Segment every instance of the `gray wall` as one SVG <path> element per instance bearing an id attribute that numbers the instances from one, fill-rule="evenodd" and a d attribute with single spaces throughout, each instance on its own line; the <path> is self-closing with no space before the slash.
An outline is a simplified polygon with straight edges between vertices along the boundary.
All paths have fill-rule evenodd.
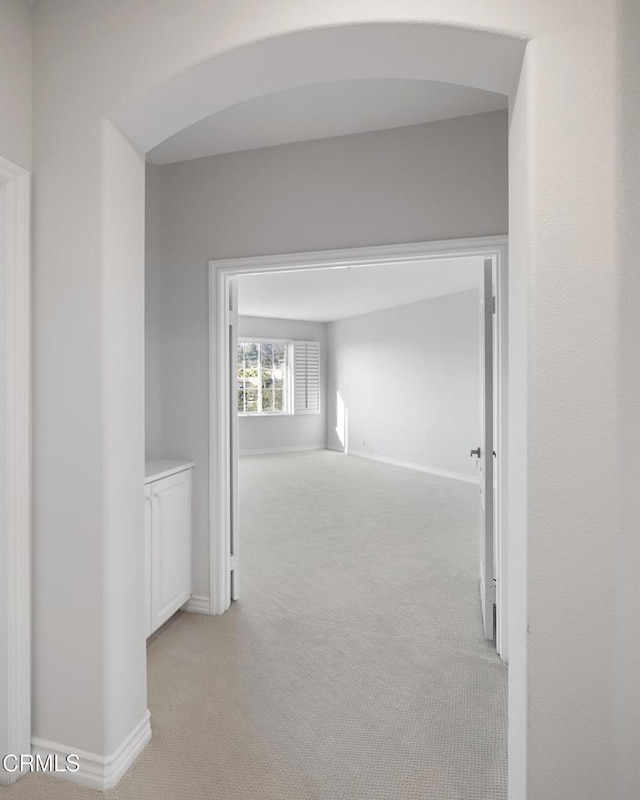
<path id="1" fill-rule="evenodd" d="M 348 433 L 348 451 L 378 456 L 474 478 L 478 475 L 468 451 L 479 441 L 479 396 L 478 291 L 468 291 L 333 322 L 328 325 L 328 403 L 327 442 L 332 449 L 344 449 L 344 428 Z"/>
<path id="2" fill-rule="evenodd" d="M 276 449 L 321 448 L 326 447 L 326 360 L 327 356 L 326 339 L 327 323 L 239 316 L 238 321 L 238 335 L 247 337 L 318 341 L 321 345 L 321 410 L 319 414 L 312 414 L 250 417 L 244 416 L 239 418 L 239 452 L 259 451 Z M 242 283 L 240 278 L 239 285 L 239 295 L 241 303 Z"/>
<path id="3" fill-rule="evenodd" d="M 507 115 L 503 111 L 440 122 L 230 154 L 161 167 L 147 166 L 147 241 L 146 288 L 147 310 L 147 441 L 150 454 L 193 458 L 198 463 L 194 476 L 194 594 L 208 595 L 208 282 L 208 259 L 507 233 Z"/>

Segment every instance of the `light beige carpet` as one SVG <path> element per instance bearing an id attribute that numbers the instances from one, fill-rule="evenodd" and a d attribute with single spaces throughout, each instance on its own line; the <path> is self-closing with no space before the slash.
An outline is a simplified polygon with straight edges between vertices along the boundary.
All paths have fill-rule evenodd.
<path id="1" fill-rule="evenodd" d="M 153 729 L 152 743 L 109 797 L 117 800 L 502 800 L 506 797 L 506 668 L 482 636 L 477 581 L 477 490 L 473 486 L 324 451 L 293 455 L 248 457 L 241 460 L 242 599 L 222 618 L 180 613 L 149 642 L 149 700 Z M 46 776 L 28 776 L 0 795 L 8 800 L 78 800 L 99 794 Z"/>

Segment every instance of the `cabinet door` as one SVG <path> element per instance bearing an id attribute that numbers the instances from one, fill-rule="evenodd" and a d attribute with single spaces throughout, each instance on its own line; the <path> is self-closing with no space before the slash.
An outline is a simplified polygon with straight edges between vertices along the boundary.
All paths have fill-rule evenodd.
<path id="1" fill-rule="evenodd" d="M 151 634 L 152 630 L 151 605 L 151 552 L 152 530 L 152 489 L 151 485 L 146 485 L 145 488 L 145 629 L 147 638 Z"/>
<path id="2" fill-rule="evenodd" d="M 189 599 L 191 588 L 191 541 L 191 482 L 190 471 L 187 470 L 151 483 L 152 507 L 151 544 L 151 630 L 155 630 Z"/>

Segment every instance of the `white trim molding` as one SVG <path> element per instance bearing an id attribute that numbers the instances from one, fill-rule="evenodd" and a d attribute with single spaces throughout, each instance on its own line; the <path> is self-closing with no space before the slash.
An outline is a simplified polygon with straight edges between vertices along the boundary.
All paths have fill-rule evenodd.
<path id="1" fill-rule="evenodd" d="M 482 257 L 507 246 L 508 239 L 506 235 L 377 246 L 259 256 L 209 261 L 210 269 L 218 273 L 222 272 L 231 278 L 249 274 L 297 271 L 305 269 L 336 269 L 374 266 L 384 264 L 416 263 L 426 260 L 437 260 L 475 256 Z"/>
<path id="2" fill-rule="evenodd" d="M 145 716 L 118 748 L 108 756 L 102 756 L 36 737 L 32 741 L 32 754 L 43 759 L 53 755 L 58 764 L 63 764 L 68 756 L 73 755 L 78 756 L 79 769 L 75 771 L 64 771 L 47 773 L 89 788 L 104 791 L 114 787 L 144 749 L 152 737 L 149 710 Z"/>
<path id="3" fill-rule="evenodd" d="M 182 607 L 184 611 L 191 613 L 196 613 L 209 615 L 211 612 L 210 598 L 208 597 L 197 595 L 191 595 L 186 604 Z"/>
<path id="4" fill-rule="evenodd" d="M 469 483 L 478 486 L 480 481 L 478 477 L 441 469 L 420 464 L 396 459 L 383 456 L 364 451 L 349 449 L 348 455 L 375 461 L 402 468 L 421 472 L 443 478 Z M 343 452 L 340 449 L 336 452 Z"/>
<path id="5" fill-rule="evenodd" d="M 259 449 L 248 449 L 239 451 L 239 456 L 243 457 L 248 456 L 274 454 L 282 454 L 315 451 L 328 449 L 325 444 L 318 444 L 316 445 L 307 445 L 269 448 Z"/>
<path id="6" fill-rule="evenodd" d="M 369 267 L 384 264 L 404 264 L 465 257 L 494 258 L 498 277 L 497 300 L 499 311 L 499 360 L 501 365 L 498 392 L 498 408 L 500 435 L 497 492 L 498 511 L 495 534 L 498 566 L 498 614 L 497 645 L 500 656 L 507 661 L 507 621 L 508 607 L 505 552 L 507 538 L 506 519 L 508 468 L 507 415 L 507 290 L 508 236 L 502 235 L 402 244 L 215 260 L 209 262 L 210 353 L 209 398 L 210 426 L 210 579 L 211 613 L 220 615 L 229 607 L 238 575 L 231 577 L 238 541 L 231 533 L 237 510 L 237 429 L 231 387 L 236 371 L 229 366 L 230 349 L 237 317 L 237 278 L 243 275 L 287 272 L 311 269 L 335 269 Z M 443 477 L 472 480 L 467 477 L 434 469 L 430 472 Z"/>
<path id="7" fill-rule="evenodd" d="M 5 565 L 7 593 L 0 600 L 0 614 L 6 615 L 7 641 L 0 642 L 0 658 L 6 659 L 7 684 L 0 686 L 0 690 L 8 699 L 7 720 L 0 720 L 1 729 L 0 739 L 11 753 L 28 753 L 31 733 L 31 485 L 30 282 L 31 197 L 30 173 L 0 157 L 0 183 L 7 188 L 7 234 L 6 305 L 0 312 L 7 335 L 7 349 L 2 361 L 6 360 L 6 414 L 2 422 L 7 449 L 2 455 L 7 469 L 7 501 L 5 515 L 0 522 L 0 561 Z M 19 773 L 9 773 L 0 768 L 0 784 L 10 784 L 20 777 Z"/>

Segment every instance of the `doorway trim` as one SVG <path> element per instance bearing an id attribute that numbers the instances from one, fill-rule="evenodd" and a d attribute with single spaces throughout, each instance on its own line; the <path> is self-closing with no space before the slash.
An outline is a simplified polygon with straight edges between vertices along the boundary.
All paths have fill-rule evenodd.
<path id="1" fill-rule="evenodd" d="M 502 235 L 410 243 L 215 260 L 209 261 L 210 444 L 210 614 L 222 614 L 229 608 L 231 600 L 231 549 L 233 464 L 232 411 L 230 400 L 230 374 L 226 367 L 229 357 L 229 324 L 235 322 L 235 278 L 246 275 L 296 271 L 411 263 L 473 256 L 496 259 L 497 337 L 497 362 L 499 374 L 497 397 L 498 431 L 497 508 L 495 529 L 497 573 L 497 605 L 499 610 L 496 631 L 497 650 L 503 660 L 508 661 L 507 529 L 508 471 L 508 236 Z"/>
<path id="2" fill-rule="evenodd" d="M 0 156 L 0 183 L 7 188 L 7 246 L 6 303 L 2 311 L 6 317 L 8 390 L 6 400 L 6 413 L 2 422 L 6 432 L 7 452 L 2 454 L 8 472 L 6 509 L 0 533 L 0 547 L 2 558 L 6 556 L 7 592 L 1 603 L 7 603 L 7 686 L 0 687 L 0 691 L 8 691 L 8 712 L 5 730 L 9 754 L 31 753 L 31 413 L 30 364 L 30 173 Z M 0 766 L 0 784 L 11 784 L 20 776 L 19 772 L 8 772 Z"/>

